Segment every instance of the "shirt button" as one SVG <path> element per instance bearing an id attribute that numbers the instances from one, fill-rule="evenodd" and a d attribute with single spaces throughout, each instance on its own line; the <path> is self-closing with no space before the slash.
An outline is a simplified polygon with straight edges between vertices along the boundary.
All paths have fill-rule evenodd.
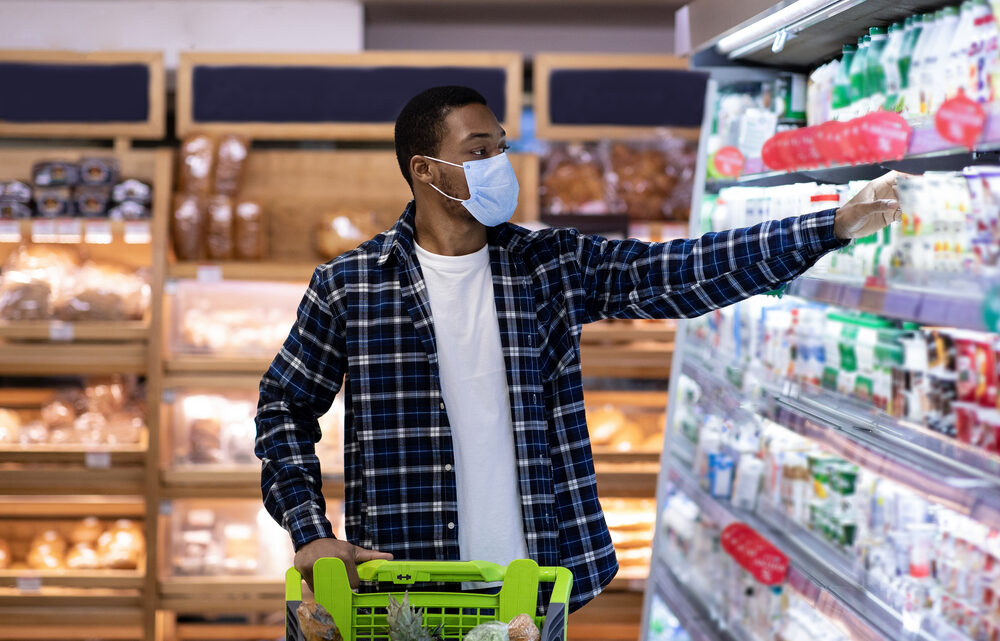
<path id="1" fill-rule="evenodd" d="M 447 526 L 449 530 L 453 530 L 455 528 L 455 524 L 453 522 L 449 522 L 447 525 Z"/>
<path id="2" fill-rule="evenodd" d="M 451 472 L 450 471 L 453 469 L 451 464 L 446 464 L 444 467 L 445 471 Z"/>
<path id="3" fill-rule="evenodd" d="M 445 403 L 442 401 L 441 403 L 440 401 L 439 408 L 442 410 L 446 409 L 445 408 Z"/>

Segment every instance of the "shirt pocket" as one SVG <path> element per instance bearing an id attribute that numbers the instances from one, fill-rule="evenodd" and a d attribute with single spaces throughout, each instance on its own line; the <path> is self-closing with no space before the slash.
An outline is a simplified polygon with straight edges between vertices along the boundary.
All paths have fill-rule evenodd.
<path id="1" fill-rule="evenodd" d="M 559 378 L 566 369 L 579 362 L 578 340 L 574 332 L 565 301 L 564 295 L 560 293 L 549 299 L 539 307 L 537 312 L 538 326 L 540 370 L 543 382 L 550 383 Z"/>

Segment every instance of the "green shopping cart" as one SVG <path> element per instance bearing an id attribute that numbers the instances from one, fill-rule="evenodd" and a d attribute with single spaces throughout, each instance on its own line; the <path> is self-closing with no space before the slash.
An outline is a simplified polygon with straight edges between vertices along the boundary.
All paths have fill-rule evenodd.
<path id="1" fill-rule="evenodd" d="M 508 622 L 519 614 L 531 614 L 541 631 L 541 641 L 565 641 L 568 622 L 567 606 L 572 584 L 572 573 L 564 567 L 539 567 L 533 560 L 515 560 L 506 566 L 480 561 L 457 562 L 374 560 L 356 566 L 361 580 L 400 585 L 399 591 L 360 594 L 351 590 L 344 562 L 336 558 L 322 558 L 314 564 L 314 594 L 316 601 L 330 613 L 345 641 L 389 641 L 386 617 L 389 594 L 401 601 L 407 585 L 428 582 L 502 582 L 499 592 L 492 594 L 473 592 L 409 592 L 409 600 L 411 607 L 423 609 L 423 626 L 432 630 L 442 625 L 442 637 L 448 641 L 460 641 L 473 627 L 488 621 Z M 300 573 L 293 568 L 286 572 L 286 641 L 303 641 L 296 612 L 302 601 L 302 581 Z M 553 582 L 552 593 L 543 617 L 536 616 L 539 582 Z"/>

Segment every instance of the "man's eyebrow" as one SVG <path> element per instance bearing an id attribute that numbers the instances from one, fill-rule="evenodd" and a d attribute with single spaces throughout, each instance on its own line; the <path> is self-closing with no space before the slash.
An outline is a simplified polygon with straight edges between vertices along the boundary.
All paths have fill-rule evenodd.
<path id="1" fill-rule="evenodd" d="M 489 138 L 493 137 L 493 134 L 487 133 L 474 133 L 467 135 L 463 142 L 475 139 L 484 138 Z M 500 137 L 502 138 L 506 138 L 506 131 L 501 128 Z"/>

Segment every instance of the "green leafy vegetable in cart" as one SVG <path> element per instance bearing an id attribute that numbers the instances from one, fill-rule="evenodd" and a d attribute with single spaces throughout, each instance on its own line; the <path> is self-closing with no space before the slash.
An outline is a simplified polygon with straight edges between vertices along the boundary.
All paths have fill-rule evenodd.
<path id="1" fill-rule="evenodd" d="M 474 628 L 464 637 L 464 641 L 509 641 L 508 628 L 507 624 L 497 621 L 493 621 L 478 625 Z"/>

